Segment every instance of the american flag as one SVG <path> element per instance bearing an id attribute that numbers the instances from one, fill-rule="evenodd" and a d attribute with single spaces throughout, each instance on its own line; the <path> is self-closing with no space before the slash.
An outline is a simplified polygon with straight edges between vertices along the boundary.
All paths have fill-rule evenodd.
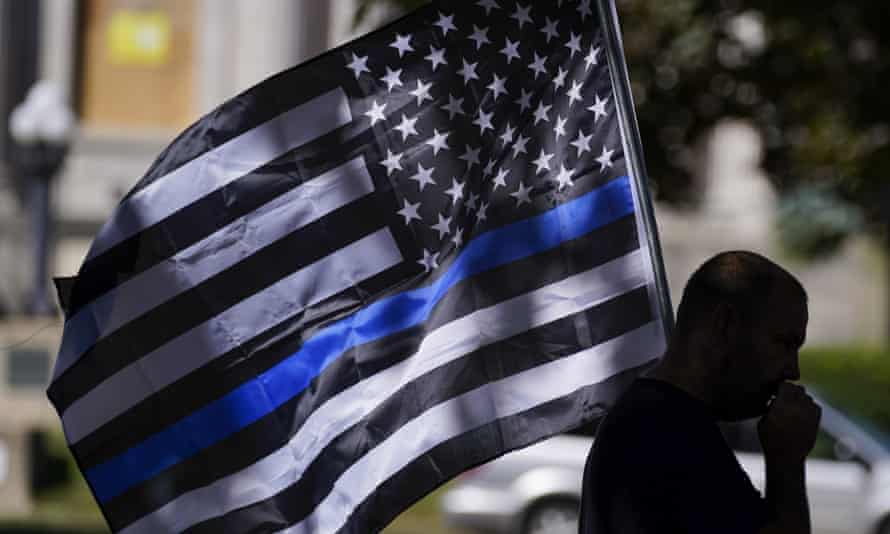
<path id="1" fill-rule="evenodd" d="M 541 2 L 482 0 L 432 3 L 386 27 L 265 81 L 227 102 L 185 131 L 166 149 L 101 230 L 66 297 L 66 325 L 49 395 L 62 418 L 66 438 L 112 530 L 126 533 L 375 532 L 425 494 L 467 468 L 598 417 L 638 370 L 662 354 L 666 333 L 658 302 L 657 266 L 640 209 L 647 196 L 628 167 L 630 143 L 621 128 L 612 73 L 604 24 L 589 0 Z"/>

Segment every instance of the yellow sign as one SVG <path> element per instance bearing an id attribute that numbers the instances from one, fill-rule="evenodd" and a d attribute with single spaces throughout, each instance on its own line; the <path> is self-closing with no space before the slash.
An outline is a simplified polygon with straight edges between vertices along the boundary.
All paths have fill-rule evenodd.
<path id="1" fill-rule="evenodd" d="M 130 10 L 118 10 L 111 17 L 108 27 L 107 34 L 110 59 L 113 64 L 155 66 L 163 65 L 169 57 L 172 34 L 171 24 L 169 16 L 162 11 Z"/>

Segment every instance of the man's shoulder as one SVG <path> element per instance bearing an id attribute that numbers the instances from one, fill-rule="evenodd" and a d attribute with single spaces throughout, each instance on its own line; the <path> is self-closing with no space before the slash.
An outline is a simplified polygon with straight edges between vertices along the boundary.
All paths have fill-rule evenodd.
<path id="1" fill-rule="evenodd" d="M 713 421 L 707 414 L 701 405 L 696 405 L 697 401 L 690 400 L 687 395 L 670 385 L 656 380 L 642 378 L 637 380 L 618 400 L 610 411 L 604 422 L 613 427 L 625 430 L 647 430 L 670 431 L 680 426 L 709 424 Z"/>
<path id="2" fill-rule="evenodd" d="M 695 457 L 702 449 L 727 448 L 715 421 L 699 407 L 654 381 L 648 380 L 638 380 L 618 401 L 606 417 L 599 429 L 594 447 L 617 461 L 624 455 L 636 462 L 650 460 L 657 463 L 666 455 L 679 459 L 685 456 Z M 645 450 L 647 454 L 640 456 L 641 450 Z"/>

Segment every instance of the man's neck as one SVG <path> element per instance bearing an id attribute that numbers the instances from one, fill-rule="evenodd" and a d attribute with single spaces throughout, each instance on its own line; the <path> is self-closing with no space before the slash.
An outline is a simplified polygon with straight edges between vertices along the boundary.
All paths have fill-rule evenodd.
<path id="1" fill-rule="evenodd" d="M 647 377 L 663 381 L 672 385 L 701 401 L 708 406 L 712 406 L 712 393 L 707 386 L 708 380 L 699 372 L 686 366 L 680 366 L 675 363 L 679 358 L 672 357 L 670 350 L 658 364 L 647 373 Z"/>

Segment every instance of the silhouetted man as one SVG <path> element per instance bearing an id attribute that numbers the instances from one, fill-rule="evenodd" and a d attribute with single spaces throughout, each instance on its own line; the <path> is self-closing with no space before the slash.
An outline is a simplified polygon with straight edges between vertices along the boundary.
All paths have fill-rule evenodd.
<path id="1" fill-rule="evenodd" d="M 809 534 L 811 530 L 804 478 L 804 461 L 815 442 L 821 410 L 800 386 L 788 382 L 799 379 L 798 352 L 804 341 L 808 317 L 805 290 L 791 274 L 763 257 L 749 252 L 727 252 L 710 259 L 695 272 L 686 286 L 678 312 L 676 328 L 664 358 L 647 375 L 635 381 L 602 422 L 585 468 L 580 534 Z M 740 420 L 759 417 L 758 431 L 766 462 L 766 498 L 755 489 L 722 436 L 716 422 Z"/>

